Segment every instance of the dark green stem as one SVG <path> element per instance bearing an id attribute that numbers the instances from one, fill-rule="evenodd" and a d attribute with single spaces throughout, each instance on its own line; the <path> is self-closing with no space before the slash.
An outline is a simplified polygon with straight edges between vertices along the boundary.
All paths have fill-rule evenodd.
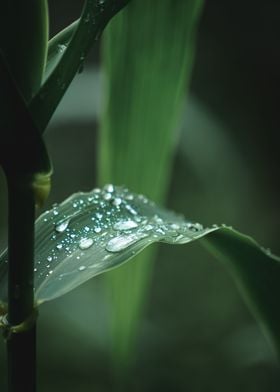
<path id="1" fill-rule="evenodd" d="M 9 212 L 8 219 L 9 223 L 8 244 L 8 262 L 9 268 L 8 291 L 8 321 L 11 326 L 20 324 L 30 317 L 34 311 L 34 300 L 33 285 L 34 271 L 33 267 L 35 206 L 33 192 L 28 178 L 16 180 L 7 174 Z M 7 340 L 8 360 L 8 380 L 9 392 L 20 392 L 24 391 L 33 392 L 36 390 L 36 345 L 35 323 L 31 329 L 17 333 L 12 333 Z"/>

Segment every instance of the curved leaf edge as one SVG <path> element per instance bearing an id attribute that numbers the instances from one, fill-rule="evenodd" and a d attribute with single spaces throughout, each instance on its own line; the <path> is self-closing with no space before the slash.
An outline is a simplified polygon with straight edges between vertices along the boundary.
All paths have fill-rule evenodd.
<path id="1" fill-rule="evenodd" d="M 35 294 L 37 305 L 56 298 L 64 294 L 93 277 L 116 268 L 129 261 L 138 253 L 149 245 L 158 242 L 181 244 L 198 240 L 199 244 L 204 247 L 227 267 L 233 275 L 235 282 L 240 289 L 247 303 L 255 316 L 280 348 L 280 339 L 279 335 L 280 327 L 280 316 L 278 310 L 278 300 L 280 296 L 280 258 L 258 244 L 253 238 L 225 225 L 213 225 L 213 227 L 202 229 L 191 235 L 187 233 L 178 240 L 174 241 L 164 233 L 162 235 L 139 237 L 136 242 L 124 249 L 119 255 L 113 257 L 114 262 L 108 265 L 103 258 L 105 252 L 101 254 L 101 269 L 94 270 L 82 278 L 70 283 L 66 289 L 56 289 L 53 295 L 47 298 L 40 297 L 41 285 L 37 287 Z M 36 221 L 37 229 L 44 223 L 51 211 L 58 207 L 63 213 L 63 217 L 84 224 L 83 215 L 88 216 L 90 205 L 83 207 L 80 220 L 76 217 L 78 212 L 73 210 L 73 203 L 77 200 L 83 198 L 91 198 L 95 191 L 89 192 L 80 192 L 71 196 L 51 210 L 42 214 Z M 167 221 L 181 224 L 189 222 L 171 212 L 159 208 L 153 203 L 149 201 L 148 214 L 160 213 Z M 2 261 L 6 260 L 5 252 L 0 257 L 0 279 L 2 287 L 7 274 L 7 264 Z M 62 257 L 61 262 L 56 268 L 67 272 L 67 257 Z M 6 304 L 2 300 L 0 313 L 6 309 Z M 47 231 L 54 227 L 53 222 L 47 225 Z M 43 281 L 43 285 L 52 278 L 48 277 Z M 41 230 L 43 236 L 50 233 L 45 231 Z M 96 235 L 96 245 L 98 249 L 98 234 Z M 92 253 L 98 256 L 98 250 Z M 98 264 L 98 260 L 93 262 Z M 60 274 L 56 270 L 56 275 Z M 136 196 L 140 198 L 141 194 Z"/>

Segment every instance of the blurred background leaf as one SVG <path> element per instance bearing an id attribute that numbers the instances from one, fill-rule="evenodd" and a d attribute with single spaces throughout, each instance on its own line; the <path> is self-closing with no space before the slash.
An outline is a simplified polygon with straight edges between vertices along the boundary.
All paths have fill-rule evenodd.
<path id="1" fill-rule="evenodd" d="M 103 47 L 103 58 L 105 66 L 106 85 L 105 108 L 101 123 L 98 156 L 99 183 L 111 182 L 117 184 L 124 184 L 138 193 L 142 193 L 158 203 L 165 199 L 169 183 L 175 146 L 177 141 L 185 88 L 189 81 L 193 63 L 195 31 L 202 4 L 201 0 L 176 1 L 172 0 L 155 0 L 152 6 L 149 0 L 141 1 L 135 0 L 112 22 L 106 32 Z M 136 262 L 106 276 L 111 307 L 112 351 L 117 367 L 127 366 L 133 347 L 138 324 L 146 298 L 153 266 L 152 261 L 155 254 L 155 248 L 150 248 L 138 256 Z"/>
<path id="2" fill-rule="evenodd" d="M 215 0 L 205 3 L 198 31 L 197 49 L 188 99 L 183 104 L 183 116 L 168 195 L 167 206 L 205 224 L 225 222 L 250 235 L 279 255 L 279 202 L 280 196 L 278 139 L 280 76 L 279 78 L 280 54 L 278 47 L 280 32 L 280 3 L 273 0 L 266 1 L 240 0 L 228 2 Z M 134 365 L 126 375 L 127 386 L 122 390 L 150 391 L 237 392 L 278 392 L 280 387 L 280 369 L 275 357 L 231 280 L 222 267 L 195 244 L 189 244 L 187 254 L 185 247 L 160 246 L 146 311 L 140 324 Z M 110 359 L 109 307 L 101 279 L 97 277 L 64 297 L 43 306 L 40 311 L 38 351 L 40 372 L 39 380 L 42 391 L 116 391 Z M 55 169 L 53 177 L 53 190 L 46 208 L 79 190 L 90 190 L 96 182 L 96 170 L 97 128 L 104 97 L 104 73 L 100 68 L 100 53 L 96 46 L 85 66 L 84 72 L 77 76 L 58 109 L 46 136 Z M 80 13 L 83 1 L 49 0 L 52 35 L 76 19 Z M 3 176 L 0 172 L 0 241 L 3 249 L 6 236 L 6 196 Z M 5 353 L 3 341 L 0 339 L 0 390 L 5 389 Z"/>

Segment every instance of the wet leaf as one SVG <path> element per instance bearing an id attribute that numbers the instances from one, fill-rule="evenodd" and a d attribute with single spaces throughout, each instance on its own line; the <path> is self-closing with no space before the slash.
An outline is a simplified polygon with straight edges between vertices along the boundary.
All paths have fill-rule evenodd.
<path id="1" fill-rule="evenodd" d="M 36 222 L 35 288 L 35 298 L 39 304 L 63 295 L 93 277 L 121 265 L 149 245 L 156 242 L 163 242 L 173 244 L 183 244 L 197 240 L 217 257 L 224 261 L 233 273 L 238 284 L 242 289 L 254 312 L 267 325 L 275 337 L 279 334 L 280 318 L 275 308 L 280 292 L 280 259 L 261 247 L 251 238 L 241 234 L 229 227 L 216 225 L 205 229 L 201 224 L 188 221 L 182 216 L 161 208 L 144 196 L 132 193 L 128 189 L 108 184 L 101 189 L 97 188 L 90 192 L 74 194 L 59 205 L 54 205 L 52 209 L 41 215 Z M 0 258 L 0 289 L 3 300 L 6 288 L 7 274 L 6 251 Z"/>
<path id="2" fill-rule="evenodd" d="M 124 188 L 108 185 L 101 189 L 95 189 L 90 193 L 76 193 L 59 205 L 54 205 L 52 209 L 40 216 L 36 223 L 35 290 L 35 297 L 38 302 L 43 302 L 58 297 L 94 276 L 120 265 L 151 243 L 162 240 L 171 243 L 185 243 L 200 237 L 206 232 L 201 225 L 185 221 L 182 217 L 161 209 L 143 196 L 134 194 Z"/>

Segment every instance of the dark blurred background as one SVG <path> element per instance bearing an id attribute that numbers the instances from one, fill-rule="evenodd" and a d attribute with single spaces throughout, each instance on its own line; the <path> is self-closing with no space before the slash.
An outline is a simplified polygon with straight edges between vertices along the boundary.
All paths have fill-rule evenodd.
<path id="1" fill-rule="evenodd" d="M 197 52 L 190 89 L 186 102 L 167 206 L 205 225 L 224 222 L 253 237 L 264 246 L 271 248 L 274 253 L 280 254 L 279 233 L 279 124 L 280 60 L 279 42 L 280 36 L 280 2 L 275 0 L 259 1 L 231 1 L 214 0 L 205 2 L 197 40 Z M 280 390 L 280 369 L 275 354 L 245 305 L 231 278 L 221 265 L 195 244 L 179 247 L 161 246 L 158 256 L 145 316 L 140 327 L 140 333 L 133 363 L 126 373 L 124 390 L 136 391 L 245 392 L 272 392 Z M 102 278 L 98 277 L 63 297 L 41 307 L 38 334 L 39 391 L 93 391 L 104 392 L 117 390 L 116 379 L 109 356 L 110 343 Z M 77 76 L 51 122 L 46 138 L 54 167 L 53 187 L 48 206 L 79 190 L 89 190 L 95 185 L 98 118 L 102 109 L 104 75 L 100 66 L 100 42 L 92 51 L 83 72 Z M 50 0 L 51 35 L 79 16 L 83 1 Z M 6 239 L 6 193 L 2 172 L 0 178 L 0 246 L 4 248 Z M 0 340 L 0 390 L 5 390 L 5 347 Z"/>

